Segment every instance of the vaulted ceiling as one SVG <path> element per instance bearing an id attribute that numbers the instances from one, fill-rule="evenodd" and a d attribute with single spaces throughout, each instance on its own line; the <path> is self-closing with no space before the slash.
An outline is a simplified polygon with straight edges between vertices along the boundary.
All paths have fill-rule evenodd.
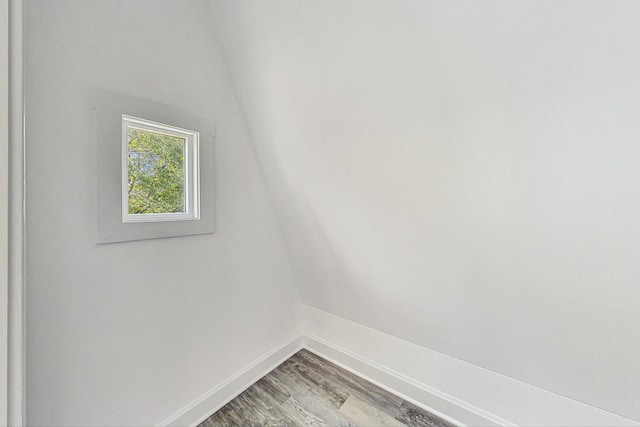
<path id="1" fill-rule="evenodd" d="M 421 345 L 587 402 L 598 402 L 619 413 L 640 419 L 640 403 L 621 394 L 640 393 L 638 314 L 640 263 L 640 169 L 640 78 L 640 2 L 469 1 L 241 0 L 210 2 L 211 15 L 278 215 L 304 302 Z M 615 343 L 625 341 L 624 352 Z"/>

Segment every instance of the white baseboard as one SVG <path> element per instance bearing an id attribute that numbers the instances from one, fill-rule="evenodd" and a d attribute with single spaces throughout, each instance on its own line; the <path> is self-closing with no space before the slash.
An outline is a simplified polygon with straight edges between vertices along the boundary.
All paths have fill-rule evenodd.
<path id="1" fill-rule="evenodd" d="M 540 388 L 406 341 L 340 317 L 305 305 L 303 309 L 303 330 L 305 334 L 305 347 L 369 380 L 434 413 L 445 417 L 459 425 L 550 426 L 640 426 L 640 422 L 635 421 Z"/>
<path id="2" fill-rule="evenodd" d="M 454 424 L 461 426 L 513 426 L 508 421 L 500 419 L 477 408 L 471 408 L 465 403 L 422 384 L 417 384 L 411 379 L 390 369 L 340 347 L 334 345 L 318 337 L 307 334 L 304 338 L 304 348 L 382 388 Z"/>
<path id="3" fill-rule="evenodd" d="M 255 382 L 301 349 L 305 348 L 395 394 L 457 425 L 464 426 L 631 426 L 640 427 L 640 422 L 629 419 L 431 350 L 309 306 L 303 306 L 303 335 L 290 339 L 267 353 L 245 368 L 162 421 L 157 426 L 196 426 Z"/>
<path id="4" fill-rule="evenodd" d="M 302 337 L 298 336 L 287 341 L 270 351 L 242 370 L 216 386 L 162 421 L 156 425 L 169 427 L 184 426 L 196 426 L 280 364 L 299 351 L 302 347 L 303 341 Z"/>

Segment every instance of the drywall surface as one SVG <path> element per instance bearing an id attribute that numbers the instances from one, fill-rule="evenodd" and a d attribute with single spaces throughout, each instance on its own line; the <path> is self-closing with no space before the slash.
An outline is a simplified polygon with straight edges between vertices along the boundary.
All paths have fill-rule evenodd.
<path id="1" fill-rule="evenodd" d="M 244 124 L 211 28 L 203 19 L 205 5 L 199 1 L 74 1 L 26 1 L 27 176 L 27 425 L 89 426 L 94 425 L 155 425 L 297 333 L 299 299 L 293 275 Z M 103 245 L 95 245 L 96 212 L 95 151 L 90 94 L 94 87 L 163 103 L 216 123 L 216 234 Z"/>
<path id="2" fill-rule="evenodd" d="M 304 303 L 403 339 L 630 418 L 640 421 L 640 333 L 640 285 L 640 78 L 640 3 L 631 1 L 403 1 L 317 0 L 229 1 L 210 1 L 216 28 L 235 87 L 275 200 Z"/>
<path id="3" fill-rule="evenodd" d="M 320 352 L 371 379 L 378 381 L 400 395 L 414 400 L 433 413 L 445 415 L 457 425 L 476 426 L 574 426 L 579 427 L 594 426 L 640 426 L 639 423 L 603 410 L 477 366 L 409 342 L 382 332 L 308 306 L 303 306 L 303 326 L 306 347 Z"/>

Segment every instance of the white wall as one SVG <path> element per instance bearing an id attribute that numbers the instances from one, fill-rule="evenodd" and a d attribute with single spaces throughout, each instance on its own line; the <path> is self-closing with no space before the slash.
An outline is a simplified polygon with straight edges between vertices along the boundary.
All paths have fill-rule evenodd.
<path id="1" fill-rule="evenodd" d="M 204 16 L 207 12 L 202 1 L 94 1 L 32 0 L 26 2 L 27 173 L 27 425 L 154 425 L 253 362 L 256 358 L 297 334 L 299 300 L 286 252 L 268 203 L 266 191 L 216 43 Z M 216 234 L 97 246 L 95 242 L 95 144 L 91 128 L 90 91 L 94 86 L 167 104 L 216 122 Z"/>
<path id="2" fill-rule="evenodd" d="M 612 413 L 441 353 L 318 309 L 303 305 L 302 315 L 305 347 L 343 366 L 439 416 L 445 417 L 457 425 L 468 426 L 504 426 L 593 427 L 610 426 L 640 427 L 640 423 Z"/>
<path id="3" fill-rule="evenodd" d="M 631 1 L 468 1 L 240 0 L 211 2 L 216 27 L 234 83 L 277 206 L 304 303 L 460 359 L 640 421 L 640 336 L 639 283 L 640 275 L 640 54 L 640 3 Z"/>

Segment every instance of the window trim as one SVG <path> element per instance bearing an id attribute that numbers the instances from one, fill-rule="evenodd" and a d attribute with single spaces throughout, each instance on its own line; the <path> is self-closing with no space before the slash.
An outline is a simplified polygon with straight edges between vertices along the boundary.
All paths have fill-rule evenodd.
<path id="1" fill-rule="evenodd" d="M 122 203 L 122 223 L 140 223 L 174 221 L 196 221 L 200 219 L 200 193 L 199 164 L 199 144 L 200 136 L 199 132 L 186 129 L 128 115 L 122 113 L 122 172 L 121 181 Z M 128 210 L 129 204 L 128 179 L 128 163 L 129 151 L 128 130 L 132 127 L 136 129 L 178 137 L 185 140 L 184 164 L 185 176 L 185 212 L 152 214 L 130 214 Z"/>
<path id="2" fill-rule="evenodd" d="M 216 193 L 216 129 L 212 111 L 200 112 L 209 118 L 204 118 L 180 107 L 101 88 L 91 88 L 89 101 L 93 114 L 93 130 L 96 166 L 95 218 L 95 241 L 97 245 L 142 241 L 153 239 L 178 238 L 215 233 Z M 200 219 L 187 221 L 167 221 L 122 223 L 122 114 L 124 114 L 199 132 L 199 149 Z"/>

